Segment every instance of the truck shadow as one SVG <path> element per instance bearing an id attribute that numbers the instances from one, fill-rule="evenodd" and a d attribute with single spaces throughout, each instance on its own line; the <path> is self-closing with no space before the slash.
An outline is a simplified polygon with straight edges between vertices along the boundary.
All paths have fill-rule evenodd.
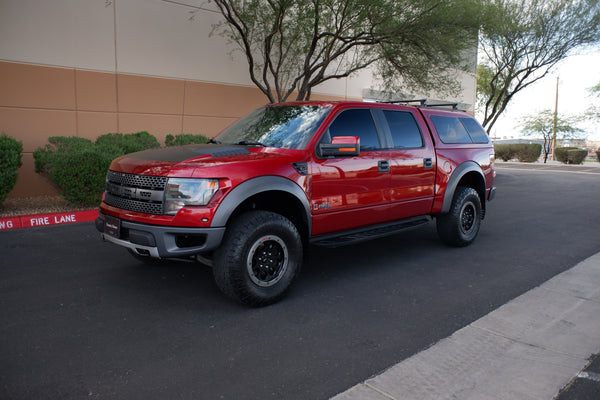
<path id="1" fill-rule="evenodd" d="M 347 276 L 359 277 L 363 275 L 377 273 L 384 273 L 389 269 L 394 269 L 417 260 L 426 254 L 447 249 L 437 238 L 434 223 L 408 231 L 381 238 L 352 245 L 333 248 L 310 246 L 303 263 L 302 278 L 310 285 L 312 280 L 332 279 Z"/>

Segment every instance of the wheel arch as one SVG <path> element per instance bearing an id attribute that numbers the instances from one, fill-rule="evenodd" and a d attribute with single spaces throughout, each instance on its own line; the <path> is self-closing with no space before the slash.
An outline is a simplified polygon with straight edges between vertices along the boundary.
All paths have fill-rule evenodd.
<path id="1" fill-rule="evenodd" d="M 485 195 L 486 189 L 484 176 L 480 166 L 476 163 L 472 161 L 468 161 L 461 164 L 455 169 L 450 178 L 445 191 L 441 213 L 444 214 L 449 212 L 451 207 L 453 198 L 457 187 L 461 186 L 470 187 L 476 190 L 480 199 L 482 210 L 482 219 L 485 214 Z"/>
<path id="2" fill-rule="evenodd" d="M 311 230 L 310 205 L 305 193 L 300 186 L 286 178 L 275 176 L 264 176 L 248 180 L 235 187 L 224 199 L 218 208 L 213 219 L 211 226 L 218 227 L 226 226 L 234 217 L 245 211 L 257 209 L 275 212 L 284 216 L 295 224 L 303 239 L 306 241 Z"/>

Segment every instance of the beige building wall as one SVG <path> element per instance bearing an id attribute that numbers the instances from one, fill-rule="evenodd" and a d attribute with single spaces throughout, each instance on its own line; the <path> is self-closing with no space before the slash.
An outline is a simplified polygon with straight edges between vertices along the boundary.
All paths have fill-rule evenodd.
<path id="1" fill-rule="evenodd" d="M 94 139 L 103 134 L 113 132 L 130 133 L 146 130 L 163 143 L 167 134 L 192 133 L 211 137 L 240 117 L 267 102 L 267 98 L 250 82 L 245 58 L 220 36 L 210 34 L 221 15 L 205 0 L 0 0 L 0 131 L 23 142 L 23 163 L 17 184 L 10 196 L 15 197 L 56 193 L 50 183 L 35 173 L 32 153 L 39 147 L 44 146 L 49 136 L 76 136 Z M 313 91 L 312 99 L 361 100 L 364 88 L 376 88 L 377 84 L 368 70 L 349 78 L 328 82 Z M 467 102 L 471 102 L 468 87 L 474 85 L 474 79 L 465 79 Z"/>

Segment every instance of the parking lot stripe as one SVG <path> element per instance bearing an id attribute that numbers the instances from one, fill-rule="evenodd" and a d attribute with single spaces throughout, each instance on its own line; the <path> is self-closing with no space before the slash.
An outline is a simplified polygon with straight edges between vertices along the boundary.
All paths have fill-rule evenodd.
<path id="1" fill-rule="evenodd" d="M 596 382 L 600 382 L 600 374 L 585 371 L 580 373 L 576 376 L 579 378 L 591 380 Z"/>

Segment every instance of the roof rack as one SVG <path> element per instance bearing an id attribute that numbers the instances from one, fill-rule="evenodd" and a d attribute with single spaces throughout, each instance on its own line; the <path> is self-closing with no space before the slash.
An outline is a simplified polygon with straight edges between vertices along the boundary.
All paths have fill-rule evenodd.
<path id="1" fill-rule="evenodd" d="M 383 103 L 398 104 L 396 103 L 404 104 L 415 103 L 419 103 L 418 107 L 428 107 L 432 108 L 443 107 L 450 107 L 454 110 L 458 110 L 459 103 L 453 102 L 427 103 L 427 99 L 408 99 L 406 100 L 401 100 L 379 101 L 379 102 Z"/>

